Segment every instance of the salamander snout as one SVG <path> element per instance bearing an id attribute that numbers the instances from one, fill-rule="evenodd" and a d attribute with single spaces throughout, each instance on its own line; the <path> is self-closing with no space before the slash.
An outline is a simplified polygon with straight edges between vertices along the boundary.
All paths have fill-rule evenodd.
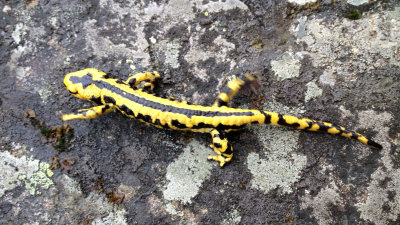
<path id="1" fill-rule="evenodd" d="M 96 81 L 104 77 L 105 73 L 96 69 L 88 68 L 83 70 L 78 71 L 67 74 L 64 79 L 64 83 L 68 91 L 75 96 L 82 99 L 90 99 L 94 96 L 98 97 L 100 94 L 100 89 L 95 85 Z"/>

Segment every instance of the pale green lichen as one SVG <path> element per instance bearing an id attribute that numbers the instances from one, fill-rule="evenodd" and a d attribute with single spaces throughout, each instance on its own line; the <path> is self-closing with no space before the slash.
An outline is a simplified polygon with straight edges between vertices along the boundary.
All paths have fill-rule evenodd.
<path id="1" fill-rule="evenodd" d="M 358 6 L 365 4 L 369 2 L 369 0 L 347 0 L 347 3 L 351 5 Z"/>
<path id="2" fill-rule="evenodd" d="M 317 2 L 317 0 L 288 0 L 289 3 L 298 5 L 303 6 L 301 5 L 313 4 Z"/>
<path id="3" fill-rule="evenodd" d="M 16 23 L 15 29 L 12 33 L 12 35 L 11 35 L 15 43 L 18 44 L 21 42 L 23 34 L 24 36 L 25 34 L 27 29 L 26 26 L 25 27 L 23 23 L 18 23 L 17 25 Z"/>
<path id="4" fill-rule="evenodd" d="M 242 2 L 238 0 L 237 0 L 209 1 L 206 5 L 205 3 L 204 5 L 202 0 L 195 0 L 194 2 L 197 8 L 205 10 L 206 8 L 209 13 L 211 12 L 214 13 L 222 11 L 226 11 L 234 9 L 247 10 L 248 10 L 248 7 Z"/>
<path id="5" fill-rule="evenodd" d="M 307 90 L 305 96 L 305 102 L 307 102 L 312 99 L 313 99 L 322 95 L 323 90 L 317 86 L 316 82 L 314 81 L 312 81 L 306 84 Z"/>
<path id="6" fill-rule="evenodd" d="M 253 127 L 254 133 L 258 134 L 258 138 L 263 144 L 266 156 L 262 157 L 257 153 L 252 152 L 248 156 L 247 161 L 248 167 L 253 176 L 251 183 L 253 188 L 261 190 L 267 193 L 271 190 L 279 187 L 283 193 L 291 193 L 293 184 L 299 180 L 301 171 L 306 164 L 307 160 L 306 156 L 300 155 L 294 152 L 298 147 L 299 132 L 297 131 L 281 128 L 266 126 L 260 126 L 258 127 Z M 268 108 L 274 111 L 285 113 L 291 112 L 295 114 L 302 112 L 302 109 L 290 109 L 276 102 L 270 103 Z"/>
<path id="7" fill-rule="evenodd" d="M 288 194 L 292 192 L 292 185 L 300 179 L 300 174 L 307 161 L 306 157 L 295 153 L 294 151 L 297 147 L 298 136 L 298 132 L 283 129 L 267 127 L 267 128 L 258 130 L 260 134 L 273 141 L 269 144 L 266 142 L 263 143 L 265 148 L 270 150 L 269 151 L 264 158 L 260 158 L 259 154 L 254 152 L 249 154 L 247 160 L 248 167 L 253 176 L 251 183 L 253 188 L 261 190 L 267 193 L 271 190 L 279 187 L 283 192 Z"/>
<path id="8" fill-rule="evenodd" d="M 300 74 L 300 65 L 301 67 L 300 61 L 295 58 L 292 52 L 286 52 L 282 57 L 280 60 L 276 60 L 271 61 L 271 69 L 273 70 L 279 81 L 291 78 L 298 77 Z"/>
<path id="9" fill-rule="evenodd" d="M 41 188 L 44 189 L 48 189 L 50 186 L 54 184 L 52 180 L 50 179 L 53 175 L 53 170 L 52 172 L 49 168 L 49 164 L 45 163 L 39 163 L 39 169 L 32 174 L 32 175 L 28 177 L 25 175 L 21 175 L 17 178 L 21 181 L 25 183 L 25 187 L 29 192 L 31 195 L 40 194 L 42 193 L 38 190 Z"/>
<path id="10" fill-rule="evenodd" d="M 177 43 L 164 43 L 165 47 L 164 51 L 165 57 L 165 63 L 169 65 L 173 68 L 179 68 L 180 64 L 178 60 L 179 56 L 180 48 L 181 46 Z M 163 45 L 163 42 L 160 42 L 161 45 Z"/>
<path id="11" fill-rule="evenodd" d="M 176 161 L 170 164 L 167 169 L 166 178 L 169 181 L 163 193 L 166 200 L 176 200 L 181 201 L 184 203 L 191 203 L 191 198 L 197 195 L 201 185 L 210 176 L 213 163 L 207 161 L 207 156 L 213 153 L 211 149 L 201 144 L 198 141 L 194 140 L 184 148 L 183 152 L 176 160 Z"/>
<path id="12" fill-rule="evenodd" d="M 184 213 L 182 211 L 178 211 L 174 206 L 173 204 L 169 203 L 168 202 L 165 206 L 165 210 L 171 215 L 184 216 Z"/>
<path id="13" fill-rule="evenodd" d="M 47 189 L 55 183 L 50 179 L 53 175 L 53 171 L 49 169 L 49 164 L 40 161 L 32 158 L 27 158 L 25 155 L 19 158 L 12 155 L 8 152 L 0 152 L 0 180 L 2 181 L 0 184 L 0 198 L 6 191 L 11 190 L 23 183 L 25 187 L 31 195 L 40 194 L 40 189 Z"/>

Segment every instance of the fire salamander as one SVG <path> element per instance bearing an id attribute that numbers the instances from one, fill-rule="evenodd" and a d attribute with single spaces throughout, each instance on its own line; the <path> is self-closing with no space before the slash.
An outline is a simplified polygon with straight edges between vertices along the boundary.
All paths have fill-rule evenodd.
<path id="1" fill-rule="evenodd" d="M 90 119 L 98 117 L 115 109 L 127 116 L 160 128 L 166 128 L 205 133 L 210 133 L 212 138 L 211 148 L 215 151 L 216 155 L 209 156 L 208 159 L 218 161 L 221 167 L 232 159 L 233 149 L 226 137 L 226 132 L 237 130 L 248 124 L 268 124 L 278 126 L 286 126 L 298 129 L 325 132 L 331 134 L 338 134 L 347 138 L 352 138 L 378 149 L 382 149 L 381 145 L 356 132 L 350 131 L 341 126 L 337 126 L 330 123 L 280 114 L 273 112 L 251 109 L 231 108 L 227 106 L 229 101 L 236 95 L 241 88 L 255 81 L 254 77 L 248 74 L 236 79 L 229 81 L 224 90 L 220 93 L 212 106 L 193 105 L 186 102 L 180 102 L 170 99 L 158 97 L 145 91 L 146 88 L 152 90 L 156 79 L 160 77 L 158 72 L 149 73 L 149 72 L 135 74 L 124 81 L 109 78 L 104 72 L 90 68 L 67 74 L 64 79 L 64 83 L 69 92 L 78 98 L 88 100 L 99 105 L 88 109 L 82 109 L 75 113 L 62 115 L 64 121 L 76 119 Z M 142 89 L 137 87 L 143 81 Z"/>

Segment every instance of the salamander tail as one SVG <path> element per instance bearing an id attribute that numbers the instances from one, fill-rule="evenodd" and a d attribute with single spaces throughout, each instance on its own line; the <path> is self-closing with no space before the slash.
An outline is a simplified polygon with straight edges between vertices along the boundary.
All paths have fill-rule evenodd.
<path id="1" fill-rule="evenodd" d="M 331 123 L 313 120 L 305 118 L 299 118 L 292 116 L 279 114 L 277 113 L 265 111 L 260 111 L 265 117 L 264 123 L 279 126 L 285 126 L 303 130 L 327 133 L 340 135 L 344 137 L 349 138 L 356 139 L 362 143 L 377 149 L 382 149 L 382 146 L 376 142 L 369 139 L 363 135 L 359 133 L 352 131 L 346 130 L 344 127 L 331 124 Z"/>
<path id="2" fill-rule="evenodd" d="M 382 145 L 381 145 L 378 143 L 372 140 L 368 139 L 367 145 L 368 145 L 374 148 L 381 150 L 383 148 Z"/>

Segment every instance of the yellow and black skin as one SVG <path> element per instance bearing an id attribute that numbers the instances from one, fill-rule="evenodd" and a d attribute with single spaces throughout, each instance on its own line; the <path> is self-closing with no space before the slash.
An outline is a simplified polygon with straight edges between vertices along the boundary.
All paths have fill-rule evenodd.
<path id="1" fill-rule="evenodd" d="M 169 99 L 158 97 L 145 91 L 145 89 L 153 89 L 155 80 L 160 77 L 159 72 L 148 72 L 135 74 L 124 81 L 109 78 L 104 72 L 91 68 L 70 73 L 65 76 L 64 83 L 69 92 L 78 98 L 88 100 L 99 105 L 91 108 L 80 110 L 76 113 L 62 115 L 64 121 L 76 119 L 90 119 L 98 117 L 115 109 L 127 116 L 160 128 L 166 128 L 205 133 L 210 133 L 212 138 L 211 148 L 217 153 L 207 158 L 219 162 L 221 167 L 232 159 L 233 149 L 226 137 L 226 132 L 237 130 L 248 124 L 256 123 L 290 127 L 310 131 L 319 131 L 334 134 L 338 134 L 347 138 L 352 138 L 375 148 L 382 149 L 381 145 L 356 132 L 350 131 L 341 126 L 337 126 L 330 123 L 280 114 L 273 112 L 251 109 L 245 109 L 231 108 L 226 105 L 236 95 L 241 88 L 256 81 L 254 77 L 248 74 L 236 79 L 229 81 L 224 90 L 220 93 L 212 106 L 194 105 Z M 142 89 L 137 86 L 143 82 Z"/>

